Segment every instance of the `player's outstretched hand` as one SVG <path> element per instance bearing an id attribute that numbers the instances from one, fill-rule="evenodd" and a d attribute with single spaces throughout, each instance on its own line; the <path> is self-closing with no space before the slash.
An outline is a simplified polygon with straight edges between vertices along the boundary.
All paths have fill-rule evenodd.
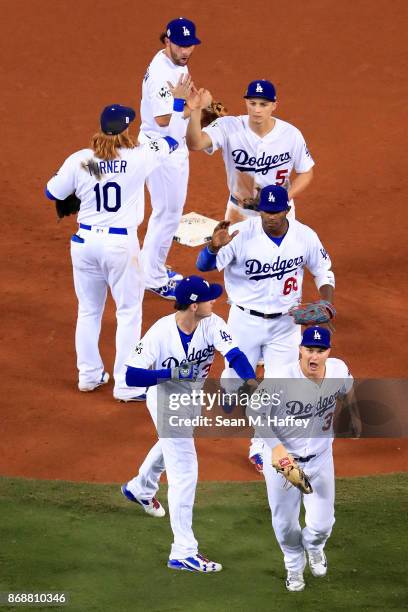
<path id="1" fill-rule="evenodd" d="M 207 90 L 203 88 L 197 89 L 193 86 L 191 90 L 190 94 L 187 100 L 187 105 L 192 111 L 197 110 L 201 110 L 207 108 L 211 104 L 213 99 L 211 93 Z"/>
<path id="2" fill-rule="evenodd" d="M 171 368 L 171 380 L 188 381 L 195 382 L 197 378 L 198 374 L 199 362 L 197 361 L 191 361 L 191 362 L 183 364 L 177 367 Z"/>
<path id="3" fill-rule="evenodd" d="M 235 230 L 230 234 L 228 230 L 230 225 L 231 225 L 230 221 L 222 220 L 224 221 L 219 222 L 214 229 L 213 234 L 211 240 L 209 244 L 210 252 L 217 253 L 222 247 L 227 245 L 232 241 L 234 237 L 238 235 L 239 230 Z"/>
<path id="4" fill-rule="evenodd" d="M 189 73 L 184 75 L 181 75 L 178 81 L 175 85 L 168 81 L 167 83 L 170 91 L 174 98 L 187 100 L 189 97 L 194 86 L 192 79 Z"/>

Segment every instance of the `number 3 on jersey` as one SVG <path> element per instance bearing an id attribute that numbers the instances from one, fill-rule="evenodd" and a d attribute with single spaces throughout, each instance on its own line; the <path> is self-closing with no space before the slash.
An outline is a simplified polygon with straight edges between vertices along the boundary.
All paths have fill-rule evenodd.
<path id="1" fill-rule="evenodd" d="M 99 182 L 95 185 L 94 189 L 96 197 L 96 208 L 99 213 L 101 211 L 101 207 L 108 212 L 117 212 L 121 206 L 121 189 L 119 185 L 115 182 L 108 182 L 101 188 Z"/>

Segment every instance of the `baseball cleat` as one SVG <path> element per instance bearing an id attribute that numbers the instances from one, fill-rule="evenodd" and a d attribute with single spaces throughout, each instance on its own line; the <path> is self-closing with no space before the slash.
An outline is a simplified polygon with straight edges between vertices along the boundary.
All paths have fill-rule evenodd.
<path id="1" fill-rule="evenodd" d="M 302 571 L 294 571 L 288 570 L 285 585 L 287 589 L 292 592 L 303 591 L 305 587 L 305 584 Z"/>
<path id="2" fill-rule="evenodd" d="M 146 288 L 146 290 L 154 293 L 160 297 L 169 300 L 176 300 L 175 293 L 175 289 L 177 285 L 177 281 L 173 280 L 169 280 L 167 284 L 159 288 Z"/>
<path id="3" fill-rule="evenodd" d="M 104 371 L 102 374 L 100 381 L 96 383 L 88 383 L 84 384 L 78 383 L 78 387 L 79 391 L 84 392 L 89 392 L 93 391 L 97 388 L 107 383 L 108 383 L 110 377 L 108 373 Z"/>
<path id="4" fill-rule="evenodd" d="M 263 459 L 262 454 L 258 453 L 249 458 L 250 463 L 254 465 L 257 472 L 262 473 L 263 473 Z"/>
<path id="5" fill-rule="evenodd" d="M 147 396 L 146 395 L 144 392 L 143 394 L 136 396 L 128 398 L 119 398 L 117 397 L 113 398 L 120 402 L 142 402 L 146 401 Z"/>
<path id="6" fill-rule="evenodd" d="M 314 577 L 322 577 L 326 575 L 327 571 L 327 559 L 324 552 L 308 551 L 308 557 L 309 565 L 311 572 Z"/>
<path id="7" fill-rule="evenodd" d="M 169 280 L 176 281 L 180 281 L 184 278 L 182 274 L 175 271 L 169 266 L 166 266 L 167 272 L 167 276 Z"/>
<path id="8" fill-rule="evenodd" d="M 138 504 L 142 506 L 144 510 L 147 514 L 156 518 L 160 518 L 164 517 L 166 513 L 165 510 L 156 497 L 151 498 L 153 499 L 147 500 L 137 498 L 132 494 L 125 483 L 125 485 L 122 485 L 121 490 L 122 494 L 130 501 Z"/>
<path id="9" fill-rule="evenodd" d="M 167 566 L 171 569 L 194 572 L 199 573 L 211 573 L 218 572 L 222 570 L 222 565 L 218 563 L 209 560 L 202 555 L 198 553 L 198 554 L 184 559 L 169 559 Z"/>

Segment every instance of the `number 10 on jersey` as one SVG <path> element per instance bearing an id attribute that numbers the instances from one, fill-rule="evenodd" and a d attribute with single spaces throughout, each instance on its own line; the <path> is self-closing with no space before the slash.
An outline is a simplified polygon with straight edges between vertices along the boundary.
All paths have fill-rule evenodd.
<path id="1" fill-rule="evenodd" d="M 121 206 L 121 190 L 120 186 L 115 182 L 107 182 L 102 188 L 98 182 L 94 188 L 96 199 L 96 209 L 99 213 L 102 208 L 108 212 L 117 212 Z"/>

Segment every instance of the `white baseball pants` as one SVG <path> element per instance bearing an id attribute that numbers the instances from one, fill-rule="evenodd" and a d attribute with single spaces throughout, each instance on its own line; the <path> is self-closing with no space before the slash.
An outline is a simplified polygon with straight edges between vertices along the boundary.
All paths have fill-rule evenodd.
<path id="1" fill-rule="evenodd" d="M 116 355 L 114 367 L 114 376 L 115 382 L 113 394 L 116 398 L 124 399 L 137 395 L 134 389 L 127 387 L 125 380 L 126 370 L 125 363 L 135 345 L 140 340 L 144 286 L 140 255 L 140 250 L 136 230 L 129 230 L 127 235 L 109 233 L 109 229 L 92 226 L 91 230 L 79 229 L 77 234 L 84 242 L 76 242 L 71 239 L 71 253 L 75 291 L 78 299 L 78 315 L 76 328 L 75 341 L 80 384 L 93 384 L 99 381 L 105 368 L 99 350 L 99 339 L 103 312 L 109 286 L 116 305 L 117 330 L 116 335 Z"/>
<path id="2" fill-rule="evenodd" d="M 142 250 L 146 287 L 153 288 L 160 288 L 168 283 L 167 271 L 165 265 L 173 238 L 179 225 L 187 195 L 187 190 L 189 174 L 189 164 L 188 153 L 183 150 L 173 153 L 168 160 L 151 173 L 146 181 L 150 196 L 152 209 Z"/>
<path id="3" fill-rule="evenodd" d="M 301 339 L 301 327 L 295 324 L 292 317 L 284 315 L 276 319 L 264 319 L 245 312 L 234 305 L 230 309 L 228 324 L 240 349 L 244 352 L 254 370 L 260 358 L 264 359 L 265 378 L 271 377 L 273 370 L 277 368 L 297 360 L 299 355 L 299 346 Z M 256 437 L 252 439 L 249 451 L 249 457 L 262 452 L 264 447 L 263 441 Z M 221 378 L 225 380 L 239 378 L 234 369 L 228 367 L 227 360 Z M 228 383 L 222 384 L 228 392 Z M 232 387 L 232 391 L 237 390 Z"/>
<path id="4" fill-rule="evenodd" d="M 178 438 L 160 438 L 151 449 L 140 467 L 138 475 L 127 483 L 127 487 L 135 497 L 148 500 L 155 496 L 158 490 L 160 477 L 165 469 L 168 483 L 168 506 L 171 526 L 174 538 L 169 559 L 182 559 L 198 554 L 198 543 L 194 535 L 192 527 L 193 511 L 198 475 L 198 461 L 193 437 Z M 157 429 L 157 408 L 148 406 L 151 416 Z"/>
<path id="5" fill-rule="evenodd" d="M 331 448 L 327 451 L 305 463 L 299 463 L 308 475 L 313 488 L 313 493 L 304 495 L 294 486 L 284 487 L 285 480 L 272 466 L 272 452 L 265 443 L 264 462 L 264 474 L 266 482 L 268 498 L 272 517 L 272 524 L 276 538 L 284 556 L 284 562 L 286 570 L 303 571 L 304 567 L 304 550 L 322 552 L 335 522 L 334 513 L 335 486 L 333 456 Z M 302 499 L 305 510 L 305 526 L 302 530 L 299 521 L 300 507 Z"/>

